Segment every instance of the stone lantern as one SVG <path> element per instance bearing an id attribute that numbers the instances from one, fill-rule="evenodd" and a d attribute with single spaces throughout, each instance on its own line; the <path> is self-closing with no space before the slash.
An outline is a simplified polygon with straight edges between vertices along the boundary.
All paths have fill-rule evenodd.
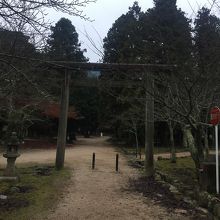
<path id="1" fill-rule="evenodd" d="M 21 155 L 18 152 L 19 140 L 18 140 L 16 132 L 12 132 L 11 137 L 9 139 L 9 143 L 8 141 L 6 153 L 3 154 L 3 157 L 7 158 L 7 164 L 6 168 L 4 172 L 4 176 L 11 177 L 12 177 L 16 176 L 15 169 L 15 163 L 16 159 Z"/>

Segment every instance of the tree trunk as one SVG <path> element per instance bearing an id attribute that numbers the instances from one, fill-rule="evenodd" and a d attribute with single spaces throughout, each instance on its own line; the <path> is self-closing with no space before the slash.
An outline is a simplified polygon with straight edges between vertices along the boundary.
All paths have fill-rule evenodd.
<path id="1" fill-rule="evenodd" d="M 195 142 L 194 138 L 192 134 L 191 128 L 185 128 L 184 130 L 186 139 L 187 141 L 187 145 L 189 148 L 192 158 L 194 161 L 195 165 L 197 169 L 200 169 L 200 162 L 198 154 L 198 151 L 196 147 L 195 146 Z"/>
<path id="2" fill-rule="evenodd" d="M 208 137 L 208 132 L 207 128 L 205 128 L 204 133 L 204 144 L 205 150 L 204 155 L 205 153 L 204 158 L 207 159 L 209 155 Z"/>
<path id="3" fill-rule="evenodd" d="M 141 148 L 140 150 L 139 146 L 138 133 L 137 128 L 135 125 L 135 133 L 134 131 L 135 135 L 136 149 L 136 157 L 137 159 L 139 153 L 140 156 L 140 160 L 141 158 Z"/>
<path id="4" fill-rule="evenodd" d="M 187 138 L 186 133 L 186 128 L 183 126 L 181 126 L 182 132 L 182 137 L 183 135 L 182 140 L 182 144 L 183 148 L 188 148 Z"/>
<path id="5" fill-rule="evenodd" d="M 138 157 L 139 149 L 139 145 L 137 133 L 137 129 L 135 129 L 135 135 L 136 149 L 136 159 Z"/>
<path id="6" fill-rule="evenodd" d="M 153 147 L 154 149 L 154 99 L 152 95 L 154 90 L 154 82 L 152 76 L 151 77 L 149 73 L 148 74 L 146 85 L 146 98 L 145 115 L 145 155 L 144 172 L 145 176 L 149 177 L 153 177 L 155 173 L 154 166 Z M 147 89 L 150 93 L 150 95 L 147 91 Z"/>
<path id="7" fill-rule="evenodd" d="M 189 147 L 191 154 L 192 158 L 194 161 L 196 168 L 196 172 L 197 176 L 200 186 L 204 184 L 203 179 L 201 179 L 200 168 L 201 170 L 201 164 L 204 159 L 204 155 L 202 141 L 202 130 L 201 126 L 196 126 L 194 129 L 194 138 L 192 134 L 191 128 L 189 128 L 185 129 L 187 141 L 187 143 Z"/>
<path id="8" fill-rule="evenodd" d="M 199 159 L 200 163 L 203 161 L 204 161 L 204 145 L 202 141 L 203 131 L 201 126 L 199 125 L 197 125 L 195 131 L 194 129 L 195 135 L 195 145 L 197 149 Z"/>
<path id="9" fill-rule="evenodd" d="M 62 169 L 64 165 L 65 151 L 66 140 L 67 122 L 68 116 L 69 98 L 69 89 L 70 75 L 66 70 L 65 73 L 65 78 L 62 86 L 61 93 L 60 113 L 59 121 L 58 136 L 57 143 L 56 162 L 56 169 L 58 170 Z"/>
<path id="10" fill-rule="evenodd" d="M 170 145 L 171 153 L 170 160 L 171 158 L 171 163 L 176 163 L 176 153 L 174 140 L 174 136 L 172 123 L 169 119 L 168 123 L 170 138 Z"/>

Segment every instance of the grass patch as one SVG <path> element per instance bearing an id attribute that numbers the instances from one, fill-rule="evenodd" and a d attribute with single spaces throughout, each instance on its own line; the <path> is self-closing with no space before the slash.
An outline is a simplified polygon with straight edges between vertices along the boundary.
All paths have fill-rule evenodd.
<path id="1" fill-rule="evenodd" d="M 181 182 L 185 185 L 193 188 L 195 185 L 199 185 L 198 184 L 196 173 L 196 170 L 195 165 L 191 157 L 188 157 L 184 158 L 178 158 L 176 163 L 171 163 L 170 160 L 160 160 L 155 163 L 156 169 L 164 173 L 169 175 L 172 179 L 175 179 Z"/>
<path id="2" fill-rule="evenodd" d="M 23 165 L 23 166 L 17 169 L 19 176 L 19 181 L 15 182 L 11 182 L 3 181 L 0 182 L 0 195 L 7 195 L 8 199 L 6 200 L 0 200 L 0 220 L 10 220 L 14 219 L 18 220 L 39 219 L 43 219 L 47 212 L 47 210 L 55 205 L 63 191 L 63 189 L 66 183 L 71 177 L 70 170 L 66 168 L 60 171 L 56 171 L 54 167 L 49 165 L 29 165 L 28 167 Z M 2 175 L 2 170 L 0 170 L 0 175 Z"/>

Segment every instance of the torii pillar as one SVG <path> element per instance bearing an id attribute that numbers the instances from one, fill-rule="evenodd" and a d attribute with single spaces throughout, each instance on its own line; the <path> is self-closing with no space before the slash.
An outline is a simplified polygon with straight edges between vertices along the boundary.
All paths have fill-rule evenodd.
<path id="1" fill-rule="evenodd" d="M 146 73 L 146 86 L 145 90 L 146 94 L 145 107 L 145 155 L 144 168 L 144 172 L 145 176 L 150 177 L 154 177 L 155 172 L 154 165 L 154 80 L 152 75 L 149 71 L 149 73 Z"/>
<path id="2" fill-rule="evenodd" d="M 64 167 L 65 151 L 66 142 L 67 124 L 68 117 L 69 101 L 69 90 L 70 78 L 70 74 L 67 69 L 66 71 L 65 69 L 65 75 L 64 80 L 62 83 L 61 93 L 60 110 L 59 122 L 58 133 L 57 143 L 56 160 L 55 165 L 57 170 L 59 170 L 63 168 Z"/>

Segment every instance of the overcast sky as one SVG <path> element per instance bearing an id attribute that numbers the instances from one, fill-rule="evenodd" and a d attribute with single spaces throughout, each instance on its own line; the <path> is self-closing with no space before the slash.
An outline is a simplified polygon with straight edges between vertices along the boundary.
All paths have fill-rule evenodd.
<path id="1" fill-rule="evenodd" d="M 133 5 L 134 0 L 97 0 L 97 3 L 92 3 L 88 5 L 84 9 L 84 13 L 94 21 L 92 22 L 85 21 L 81 19 L 76 17 L 72 17 L 65 15 L 61 13 L 49 13 L 50 20 L 56 23 L 61 17 L 65 17 L 70 19 L 75 27 L 79 35 L 79 39 L 82 45 L 82 49 L 87 49 L 87 53 L 85 54 L 89 59 L 90 62 L 97 62 L 101 57 L 97 56 L 92 50 L 93 48 L 85 36 L 86 31 L 94 41 L 98 47 L 101 47 L 100 37 L 102 40 L 106 36 L 108 31 L 116 19 L 127 12 L 129 7 Z M 209 2 L 212 0 L 177 0 L 177 4 L 182 10 L 186 12 L 187 16 L 191 18 L 194 14 L 193 15 L 192 7 L 196 12 L 199 7 L 205 5 L 210 8 Z M 138 0 L 139 4 L 143 11 L 145 11 L 153 6 L 153 0 Z"/>

